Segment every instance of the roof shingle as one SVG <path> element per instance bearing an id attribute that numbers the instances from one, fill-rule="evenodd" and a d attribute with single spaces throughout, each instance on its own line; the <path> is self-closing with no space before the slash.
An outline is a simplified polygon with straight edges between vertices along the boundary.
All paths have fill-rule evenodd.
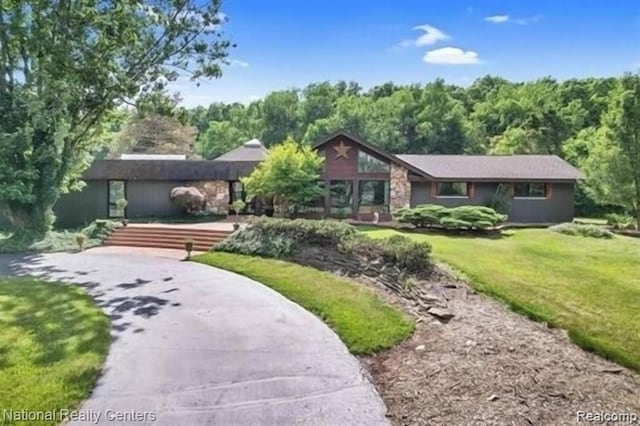
<path id="1" fill-rule="evenodd" d="M 397 155 L 398 158 L 408 163 L 427 174 L 437 179 L 494 180 L 536 180 L 553 181 L 576 180 L 581 179 L 581 172 L 567 162 L 555 155 L 506 155 L 502 156 L 480 155 Z"/>

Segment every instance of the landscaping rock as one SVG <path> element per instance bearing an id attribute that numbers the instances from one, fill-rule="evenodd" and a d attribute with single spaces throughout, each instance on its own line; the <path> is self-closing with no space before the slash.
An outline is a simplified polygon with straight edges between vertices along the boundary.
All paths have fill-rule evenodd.
<path id="1" fill-rule="evenodd" d="M 443 321 L 448 321 L 455 316 L 452 312 L 445 308 L 436 307 L 432 307 L 427 310 L 429 314 Z"/>
<path id="2" fill-rule="evenodd" d="M 424 352 L 426 350 L 426 346 L 422 344 L 423 345 L 420 345 L 416 346 L 415 350 L 418 352 Z"/>

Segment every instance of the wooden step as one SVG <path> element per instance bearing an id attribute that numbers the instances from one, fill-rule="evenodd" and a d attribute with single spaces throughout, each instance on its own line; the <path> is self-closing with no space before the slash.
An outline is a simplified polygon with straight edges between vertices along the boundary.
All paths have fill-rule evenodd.
<path id="1" fill-rule="evenodd" d="M 184 250 L 184 243 L 188 238 L 194 242 L 194 251 L 208 251 L 213 245 L 222 241 L 232 233 L 231 231 L 191 228 L 153 227 L 131 226 L 121 227 L 112 232 L 104 242 L 105 245 L 114 246 L 146 247 L 157 248 L 166 248 Z"/>
<path id="2" fill-rule="evenodd" d="M 137 234 L 152 235 L 156 234 L 179 235 L 216 235 L 227 236 L 231 234 L 231 231 L 215 230 L 186 229 L 175 230 L 173 229 L 151 228 L 148 229 L 144 228 L 140 228 L 122 227 L 117 229 L 112 233 L 117 234 Z"/>
<path id="3" fill-rule="evenodd" d="M 143 242 L 139 243 L 117 244 L 105 241 L 104 245 L 107 246 L 132 247 L 160 248 L 169 249 L 184 250 L 184 244 L 180 244 L 176 243 L 175 244 L 167 243 Z M 210 250 L 212 246 L 204 245 L 199 245 L 195 244 L 192 251 L 201 251 L 205 252 Z"/>

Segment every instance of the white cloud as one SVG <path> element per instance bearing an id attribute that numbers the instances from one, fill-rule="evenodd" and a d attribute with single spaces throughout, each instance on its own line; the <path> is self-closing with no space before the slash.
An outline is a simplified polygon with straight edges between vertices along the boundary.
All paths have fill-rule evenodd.
<path id="1" fill-rule="evenodd" d="M 425 32 L 415 39 L 406 39 L 399 42 L 394 48 L 398 48 L 402 49 L 410 47 L 417 47 L 435 44 L 440 41 L 450 39 L 449 35 L 437 28 L 427 24 L 416 26 L 412 29 Z"/>
<path id="2" fill-rule="evenodd" d="M 232 59 L 229 61 L 229 65 L 231 66 L 235 66 L 243 68 L 245 68 L 249 67 L 249 63 L 248 62 L 236 59 Z"/>
<path id="3" fill-rule="evenodd" d="M 538 14 L 528 18 L 513 18 L 506 14 L 504 15 L 496 15 L 485 17 L 484 20 L 495 24 L 512 23 L 520 25 L 526 25 L 530 23 L 537 23 L 542 19 L 542 15 Z"/>
<path id="4" fill-rule="evenodd" d="M 430 25 L 425 24 L 412 28 L 415 30 L 420 30 L 425 32 L 414 41 L 415 46 L 419 46 L 432 45 L 442 40 L 446 40 L 450 38 L 449 36 L 437 28 Z"/>
<path id="5" fill-rule="evenodd" d="M 423 61 L 427 63 L 438 64 L 465 65 L 477 64 L 481 62 L 478 55 L 475 51 L 465 51 L 456 47 L 445 47 L 429 51 L 423 56 Z"/>
<path id="6" fill-rule="evenodd" d="M 508 15 L 495 15 L 493 16 L 489 16 L 484 18 L 484 20 L 492 23 L 499 24 L 509 22 L 510 18 Z"/>

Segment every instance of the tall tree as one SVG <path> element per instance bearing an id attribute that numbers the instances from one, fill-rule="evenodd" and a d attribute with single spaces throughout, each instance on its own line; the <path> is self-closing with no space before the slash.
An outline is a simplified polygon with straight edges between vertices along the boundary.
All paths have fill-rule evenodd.
<path id="1" fill-rule="evenodd" d="M 584 164 L 585 171 L 588 179 L 589 189 L 594 197 L 601 202 L 622 206 L 634 215 L 640 227 L 640 75 L 628 74 L 621 78 L 612 93 L 608 109 L 603 119 L 603 130 L 599 135 Z"/>
<path id="2" fill-rule="evenodd" d="M 201 77 L 217 77 L 221 75 L 220 63 L 226 56 L 230 44 L 222 39 L 221 28 L 220 0 L 152 0 L 131 2 L 118 0 L 89 1 L 81 0 L 12 0 L 0 2 L 0 114 L 3 118 L 0 122 L 0 203 L 17 230 L 47 231 L 53 222 L 52 208 L 60 193 L 81 187 L 80 176 L 89 163 L 91 153 L 97 145 L 96 135 L 106 115 L 123 100 L 131 100 L 182 76 Z"/>

